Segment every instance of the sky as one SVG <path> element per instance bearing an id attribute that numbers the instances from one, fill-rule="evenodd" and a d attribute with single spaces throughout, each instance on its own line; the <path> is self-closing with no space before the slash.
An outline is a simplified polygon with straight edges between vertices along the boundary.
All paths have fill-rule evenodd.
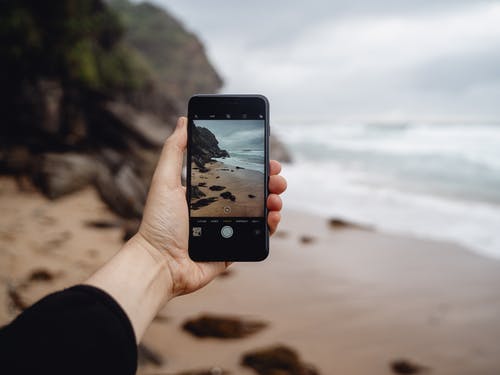
<path id="1" fill-rule="evenodd" d="M 198 126 L 208 128 L 215 136 L 219 143 L 219 147 L 229 151 L 236 150 L 241 151 L 245 149 L 264 150 L 264 132 L 265 126 L 263 120 L 194 120 L 195 125 Z"/>
<path id="2" fill-rule="evenodd" d="M 226 0 L 152 0 L 177 16 L 187 29 L 197 34 L 205 45 L 208 56 L 225 81 L 224 93 L 260 93 L 269 97 L 273 119 L 292 121 L 296 120 L 372 122 L 385 121 L 391 122 L 420 121 L 500 122 L 500 1 L 428 0 L 411 1 L 391 0 L 354 0 L 264 1 L 238 2 Z"/>

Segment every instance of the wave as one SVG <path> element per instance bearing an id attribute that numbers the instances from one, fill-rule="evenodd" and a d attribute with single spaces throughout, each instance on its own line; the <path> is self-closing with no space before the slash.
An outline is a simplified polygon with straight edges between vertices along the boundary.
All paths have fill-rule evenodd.
<path id="1" fill-rule="evenodd" d="M 500 258 L 500 160 L 500 127 L 489 125 L 472 126 L 459 124 L 451 125 L 410 124 L 386 125 L 349 125 L 329 126 L 324 123 L 305 127 L 295 126 L 277 127 L 277 133 L 293 153 L 296 164 L 285 167 L 284 172 L 289 180 L 289 187 L 287 205 L 316 212 L 326 216 L 340 216 L 362 223 L 370 224 L 387 231 L 401 233 L 408 233 L 422 237 L 453 241 L 484 254 Z"/>

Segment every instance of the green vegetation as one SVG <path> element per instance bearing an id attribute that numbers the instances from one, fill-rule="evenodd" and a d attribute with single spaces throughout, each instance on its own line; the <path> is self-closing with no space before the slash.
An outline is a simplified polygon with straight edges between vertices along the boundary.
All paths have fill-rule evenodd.
<path id="1" fill-rule="evenodd" d="M 45 2 L 33 0 L 20 0 L 2 3 L 0 17 L 0 41 L 2 45 L 0 56 L 3 65 L 2 74 L 7 74 L 6 79 L 14 84 L 22 80 L 30 80 L 40 77 L 60 79 L 65 85 L 73 85 L 92 90 L 96 90 L 109 93 L 118 90 L 139 89 L 151 78 L 151 72 L 143 58 L 121 40 L 124 33 L 124 28 L 116 14 L 99 0 L 69 0 L 53 2 Z"/>

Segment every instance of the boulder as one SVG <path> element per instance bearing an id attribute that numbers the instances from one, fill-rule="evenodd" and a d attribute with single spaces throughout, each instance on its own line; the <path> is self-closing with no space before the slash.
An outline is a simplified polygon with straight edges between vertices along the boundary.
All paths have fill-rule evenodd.
<path id="1" fill-rule="evenodd" d="M 114 175 L 109 169 L 101 169 L 96 180 L 96 187 L 102 200 L 116 213 L 125 218 L 141 218 L 147 195 L 147 187 L 142 180 L 134 171 L 129 164 L 123 164 Z"/>
<path id="2" fill-rule="evenodd" d="M 106 169 L 92 156 L 73 153 L 46 153 L 33 163 L 32 171 L 34 184 L 50 199 L 55 199 L 83 188 L 93 183 L 96 179 L 98 174 L 104 173 Z"/>
<path id="3" fill-rule="evenodd" d="M 255 321 L 245 320 L 240 318 L 227 316 L 203 315 L 197 318 L 188 320 L 183 324 L 183 329 L 195 336 L 200 338 L 211 337 L 226 339 L 242 338 L 257 333 L 266 327 L 267 323 L 259 321 Z"/>
<path id="4" fill-rule="evenodd" d="M 313 366 L 303 363 L 296 351 L 286 346 L 280 345 L 249 352 L 243 355 L 241 363 L 244 366 L 252 368 L 260 375 L 318 375 L 319 373 Z"/>

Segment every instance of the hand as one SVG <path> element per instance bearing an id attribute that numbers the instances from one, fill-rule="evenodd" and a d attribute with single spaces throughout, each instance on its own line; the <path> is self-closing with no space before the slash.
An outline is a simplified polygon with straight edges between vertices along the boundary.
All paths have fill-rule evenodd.
<path id="1" fill-rule="evenodd" d="M 194 262 L 189 258 L 188 251 L 189 221 L 185 187 L 181 183 L 181 173 L 183 162 L 183 156 L 187 142 L 187 121 L 186 117 L 180 117 L 175 130 L 165 143 L 160 159 L 153 177 L 142 221 L 136 239 L 143 243 L 153 257 L 164 262 L 170 275 L 172 287 L 168 298 L 192 292 L 204 286 L 229 266 L 229 262 Z M 275 232 L 281 219 L 280 213 L 282 202 L 279 195 L 286 190 L 286 180 L 280 175 L 281 167 L 279 162 L 272 160 L 270 164 L 269 194 L 267 202 L 267 206 L 269 211 L 267 219 L 271 235 Z"/>

